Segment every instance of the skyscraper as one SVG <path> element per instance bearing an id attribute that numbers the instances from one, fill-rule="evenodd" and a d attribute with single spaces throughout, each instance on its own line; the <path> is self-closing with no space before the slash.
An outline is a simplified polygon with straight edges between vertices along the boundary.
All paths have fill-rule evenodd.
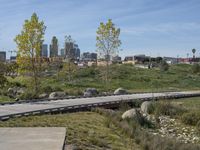
<path id="1" fill-rule="evenodd" d="M 66 36 L 65 39 L 66 37 L 65 44 L 65 55 L 67 59 L 76 60 L 78 60 L 80 57 L 80 50 L 77 43 L 76 45 L 74 40 L 72 40 L 71 36 Z"/>
<path id="2" fill-rule="evenodd" d="M 42 46 L 41 55 L 43 57 L 48 57 L 48 45 L 47 44 L 43 44 Z"/>
<path id="3" fill-rule="evenodd" d="M 60 56 L 65 57 L 65 51 L 62 47 L 62 49 L 60 49 Z"/>
<path id="4" fill-rule="evenodd" d="M 0 60 L 1 62 L 5 62 L 6 60 L 6 52 L 4 51 L 0 51 Z"/>
<path id="5" fill-rule="evenodd" d="M 53 36 L 50 47 L 50 57 L 57 57 L 58 55 L 58 38 L 57 40 L 56 36 Z"/>

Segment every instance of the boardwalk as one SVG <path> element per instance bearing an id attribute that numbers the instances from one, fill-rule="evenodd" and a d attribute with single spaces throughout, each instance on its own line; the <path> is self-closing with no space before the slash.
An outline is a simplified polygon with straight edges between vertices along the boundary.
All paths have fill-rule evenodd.
<path id="1" fill-rule="evenodd" d="M 200 91 L 186 91 L 184 92 L 173 92 L 155 93 L 135 94 L 122 95 L 106 96 L 99 97 L 83 98 L 70 99 L 46 101 L 17 104 L 3 105 L 0 106 L 0 120 L 2 120 L 7 119 L 11 117 L 15 117 L 25 115 L 36 114 L 40 114 L 65 110 L 76 109 L 91 107 L 108 105 L 112 105 L 121 102 L 129 102 L 133 100 L 150 100 L 153 98 L 151 97 L 158 98 L 166 98 L 181 97 L 200 96 Z"/>

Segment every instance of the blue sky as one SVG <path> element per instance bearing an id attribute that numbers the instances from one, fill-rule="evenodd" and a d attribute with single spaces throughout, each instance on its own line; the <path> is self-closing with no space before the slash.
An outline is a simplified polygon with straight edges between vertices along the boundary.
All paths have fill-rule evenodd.
<path id="1" fill-rule="evenodd" d="M 13 40 L 16 35 L 21 31 L 24 20 L 29 19 L 33 12 L 37 13 L 40 19 L 44 21 L 47 27 L 45 37 L 45 43 L 49 44 L 53 35 L 57 36 L 59 40 L 59 45 L 61 49 L 64 44 L 64 35 L 71 35 L 74 40 L 79 44 L 81 51 L 95 51 L 96 47 L 95 48 L 96 31 L 101 21 L 102 22 L 106 22 L 109 18 L 112 19 L 116 26 L 121 29 L 121 33 L 120 38 L 122 42 L 120 55 L 124 56 L 128 55 L 145 54 L 155 56 L 172 56 L 176 57 L 177 55 L 185 57 L 188 52 L 191 55 L 191 48 L 196 48 L 198 57 L 200 54 L 200 0 L 56 0 L 0 0 L 0 50 L 5 50 L 16 49 L 16 46 Z"/>

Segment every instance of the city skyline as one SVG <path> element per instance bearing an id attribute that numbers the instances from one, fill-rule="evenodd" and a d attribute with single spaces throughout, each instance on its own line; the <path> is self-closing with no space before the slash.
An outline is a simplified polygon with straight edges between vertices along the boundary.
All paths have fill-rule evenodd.
<path id="1" fill-rule="evenodd" d="M 25 19 L 29 19 L 34 11 L 39 17 L 39 19 L 44 21 L 47 28 L 45 35 L 45 39 L 44 43 L 49 45 L 53 36 L 57 36 L 59 43 L 59 49 L 64 48 L 64 39 L 65 35 L 71 35 L 79 46 L 82 52 L 95 52 L 96 36 L 96 31 L 101 21 L 106 23 L 109 18 L 112 19 L 116 26 L 121 29 L 121 33 L 120 38 L 122 42 L 121 48 L 123 51 L 119 53 L 121 57 L 138 54 L 143 54 L 155 56 L 175 56 L 186 57 L 188 52 L 192 57 L 191 48 L 197 48 L 197 56 L 199 56 L 200 50 L 200 16 L 198 16 L 200 6 L 200 2 L 197 0 L 185 1 L 187 0 L 180 0 L 176 1 L 172 0 L 161 1 L 157 0 L 118 0 L 117 2 L 113 0 L 94 1 L 90 0 L 83 1 L 79 0 L 73 0 L 66 1 L 62 0 L 58 1 L 53 1 L 23 0 L 16 1 L 10 0 L 0 0 L 1 3 L 0 8 L 0 51 L 6 50 L 8 57 L 9 55 L 9 50 L 17 49 L 13 40 L 16 35 L 20 33 Z"/>

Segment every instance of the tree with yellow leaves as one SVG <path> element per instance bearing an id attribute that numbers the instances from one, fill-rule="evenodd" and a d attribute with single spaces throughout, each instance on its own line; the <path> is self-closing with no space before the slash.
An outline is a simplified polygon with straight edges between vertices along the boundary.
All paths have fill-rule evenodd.
<path id="1" fill-rule="evenodd" d="M 41 56 L 41 50 L 42 44 L 44 40 L 44 35 L 46 28 L 43 21 L 40 22 L 38 17 L 36 13 L 33 13 L 30 19 L 31 20 L 25 20 L 23 27 L 23 28 L 20 34 L 15 37 L 17 38 L 14 39 L 16 43 L 18 48 L 17 55 L 17 63 L 19 66 L 20 71 L 30 73 L 33 78 L 34 82 L 34 89 L 36 93 L 38 92 L 39 84 L 39 77 L 41 70 L 42 61 Z"/>
<path id="2" fill-rule="evenodd" d="M 101 59 L 103 58 L 106 62 L 106 67 L 105 76 L 106 84 L 108 83 L 109 77 L 109 66 L 110 58 L 115 55 L 118 51 L 119 46 L 120 48 L 121 43 L 120 39 L 119 41 L 120 30 L 118 27 L 117 29 L 110 18 L 106 24 L 105 22 L 105 24 L 101 22 L 96 33 L 97 33 L 96 40 L 96 45 L 98 54 Z"/>

